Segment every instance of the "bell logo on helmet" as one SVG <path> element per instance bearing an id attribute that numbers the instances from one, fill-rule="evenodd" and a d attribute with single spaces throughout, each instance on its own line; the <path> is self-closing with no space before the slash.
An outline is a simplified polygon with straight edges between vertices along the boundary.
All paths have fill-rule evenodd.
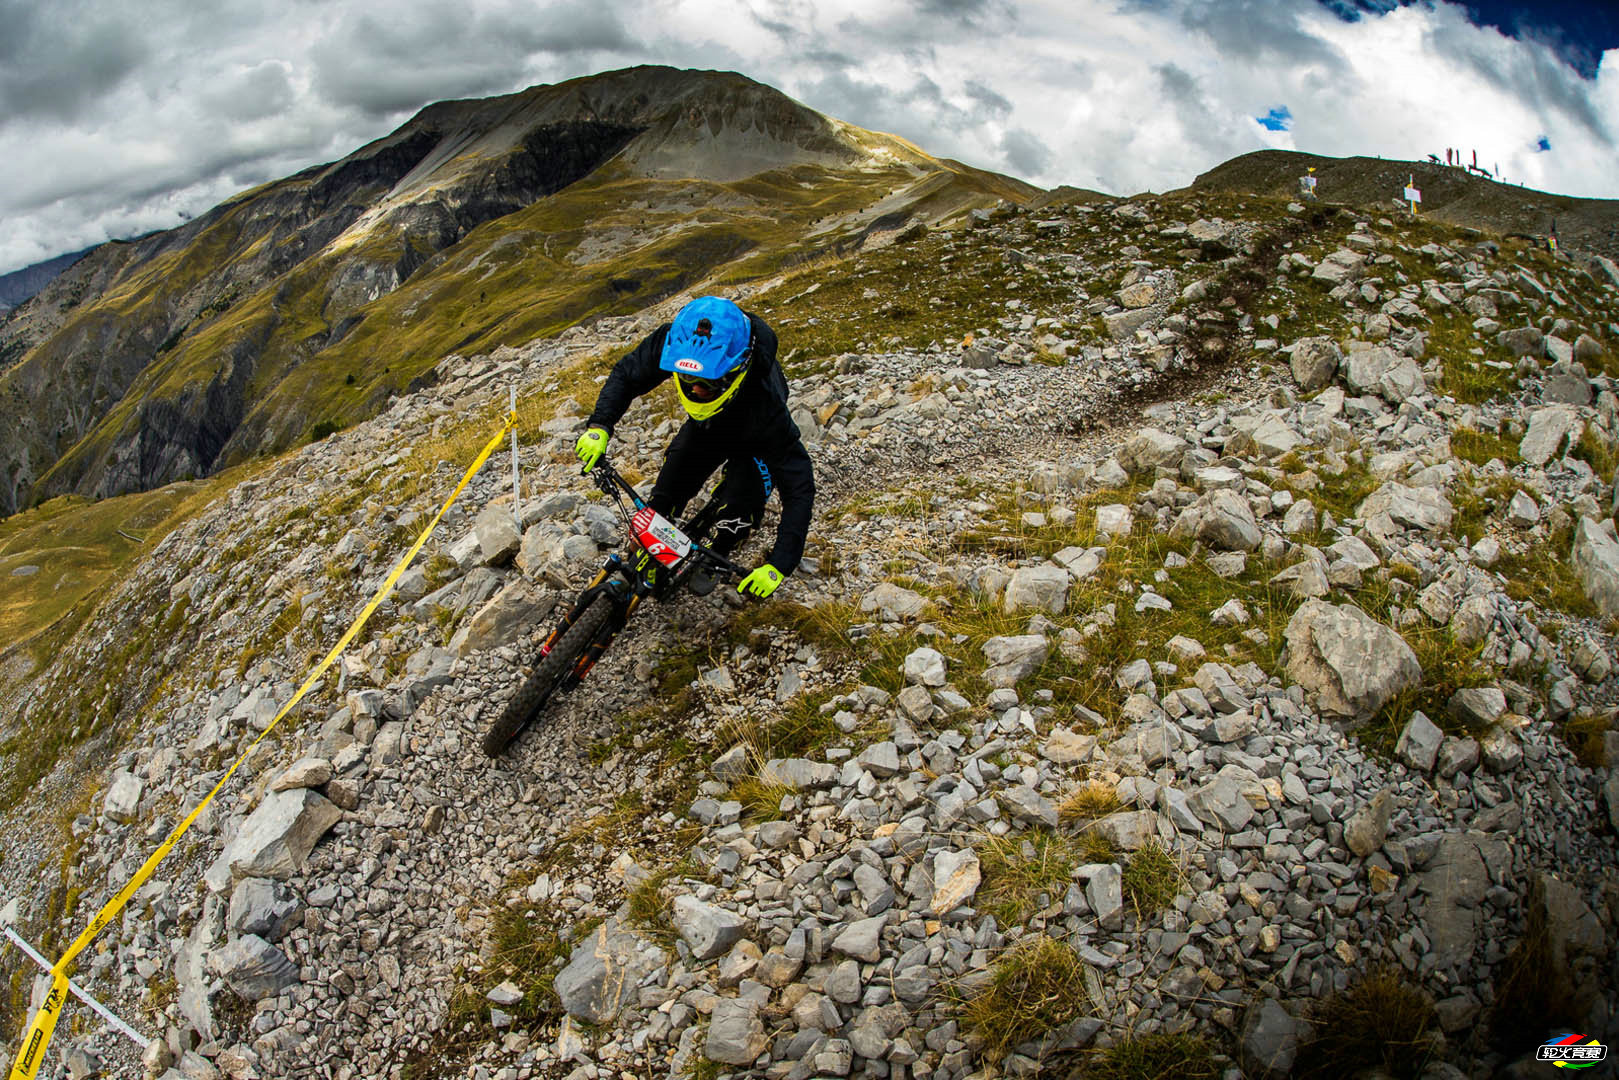
<path id="1" fill-rule="evenodd" d="M 681 358 L 675 362 L 675 369 L 679 371 L 695 373 L 701 373 L 703 369 L 701 362 L 692 358 Z"/>

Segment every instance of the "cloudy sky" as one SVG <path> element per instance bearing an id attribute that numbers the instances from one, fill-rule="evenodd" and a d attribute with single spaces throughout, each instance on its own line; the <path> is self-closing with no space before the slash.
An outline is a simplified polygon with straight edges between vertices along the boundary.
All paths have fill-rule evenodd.
<path id="1" fill-rule="evenodd" d="M 437 99 L 487 95 L 643 62 L 738 70 L 835 117 L 907 137 L 929 151 L 1052 186 L 1065 183 L 1117 193 L 1172 189 L 1231 156 L 1266 147 L 1412 158 L 1462 147 L 1513 182 L 1574 194 L 1619 198 L 1619 20 L 1595 0 L 1417 0 L 752 0 L 388 0 L 387 4 L 327 0 L 0 0 L 0 273 L 95 242 L 175 225 L 234 192 L 346 154 Z"/>

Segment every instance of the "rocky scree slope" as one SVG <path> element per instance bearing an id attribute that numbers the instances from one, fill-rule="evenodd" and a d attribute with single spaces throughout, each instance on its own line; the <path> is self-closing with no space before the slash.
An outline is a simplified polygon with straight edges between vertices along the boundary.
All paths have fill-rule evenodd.
<path id="1" fill-rule="evenodd" d="M 795 406 L 824 489 L 808 559 L 779 602 L 744 609 L 727 591 L 650 610 L 572 697 L 496 763 L 477 748 L 546 623 L 619 531 L 568 457 L 604 351 L 627 346 L 646 325 L 616 321 L 441 366 L 438 380 L 373 420 L 296 452 L 164 541 L 73 643 L 6 706 L 8 729 L 39 724 L 97 672 L 121 693 L 118 716 L 86 709 L 87 740 L 5 817 L 7 917 L 49 948 L 65 940 L 272 716 L 310 660 L 346 624 L 500 414 L 510 379 L 524 386 L 527 492 L 515 523 L 503 469 L 487 469 L 357 651 L 276 734 L 80 969 L 90 987 L 162 1037 L 143 1056 L 89 1022 L 57 1040 L 74 1075 L 601 1077 L 1063 1075 L 1174 1051 L 1191 1075 L 1339 1074 L 1384 1064 L 1382 1043 L 1329 1041 L 1358 1003 L 1395 1002 L 1403 1039 L 1390 1063 L 1421 1076 L 1492 1075 L 1557 1029 L 1611 1030 L 1619 923 L 1615 612 L 1615 281 L 1508 246 L 1407 222 L 1203 197 L 1076 205 L 1043 217 L 1008 209 L 744 299 L 814 344 L 893 325 L 895 334 L 793 358 Z M 669 400 L 636 407 L 613 442 L 621 464 L 648 476 L 677 421 Z M 951 321 L 988 278 L 1016 293 L 962 340 Z M 931 267 L 925 299 L 887 290 Z M 948 337 L 909 344 L 932 321 Z"/>
<path id="2" fill-rule="evenodd" d="M 181 228 L 97 248 L 0 324 L 0 513 L 67 491 L 102 497 L 198 476 L 373 414 L 449 352 L 483 351 L 564 327 L 591 313 L 635 311 L 694 284 L 722 265 L 774 267 L 780 260 L 858 242 L 871 231 L 1036 192 L 1019 182 L 932 158 L 901 140 L 841 124 L 739 75 L 642 66 L 483 100 L 443 102 L 424 109 L 398 130 L 338 161 L 241 194 Z"/>

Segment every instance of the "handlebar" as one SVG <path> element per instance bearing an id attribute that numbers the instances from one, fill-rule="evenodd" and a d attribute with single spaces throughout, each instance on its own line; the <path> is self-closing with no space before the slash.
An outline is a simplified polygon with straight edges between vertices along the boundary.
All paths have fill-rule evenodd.
<path id="1" fill-rule="evenodd" d="M 627 495 L 636 511 L 647 505 L 628 481 L 623 478 L 604 455 L 586 473 L 604 493 L 614 498 L 628 527 L 630 523 L 630 514 L 624 510 L 622 498 Z M 751 571 L 727 559 L 693 537 L 688 536 L 695 552 L 703 561 L 740 578 L 747 576 Z"/>

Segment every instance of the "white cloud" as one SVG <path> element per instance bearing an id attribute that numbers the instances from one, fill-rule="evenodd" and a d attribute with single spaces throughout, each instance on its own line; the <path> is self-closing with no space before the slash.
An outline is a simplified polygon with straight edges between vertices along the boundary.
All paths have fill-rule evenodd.
<path id="1" fill-rule="evenodd" d="M 0 1 L 0 221 L 0 272 L 103 239 L 176 224 L 242 188 L 344 155 L 437 98 L 491 94 L 644 61 L 740 71 L 841 119 L 903 135 L 929 151 L 1052 186 L 1065 183 L 1123 193 L 1177 187 L 1231 156 L 1266 147 L 1419 159 L 1450 146 L 1472 151 L 1515 181 L 1571 194 L 1619 197 L 1619 54 L 1609 53 L 1595 80 L 1584 80 L 1545 47 L 1474 27 L 1456 4 L 1413 5 L 1348 23 L 1304 0 L 957 0 L 732 0 L 470 0 L 453 11 L 428 0 L 383 3 L 241 0 L 201 8 L 175 0 L 151 0 L 140 12 L 114 0 Z M 1269 132 L 1254 120 L 1281 105 L 1291 112 L 1290 131 Z M 1533 151 L 1543 134 L 1553 149 Z"/>

